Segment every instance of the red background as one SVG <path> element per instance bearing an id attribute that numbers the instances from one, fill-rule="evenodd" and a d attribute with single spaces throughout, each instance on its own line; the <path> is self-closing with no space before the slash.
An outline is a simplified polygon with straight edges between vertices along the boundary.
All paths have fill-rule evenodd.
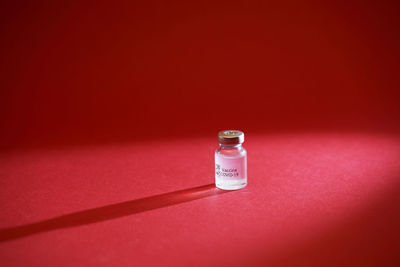
<path id="1" fill-rule="evenodd" d="M 0 72 L 0 201 L 1 213 L 0 262 L 9 266 L 42 265 L 183 265 L 309 265 L 316 264 L 378 266 L 399 263 L 399 186 L 400 117 L 398 68 L 400 60 L 399 5 L 395 2 L 341 1 L 337 2 L 199 1 L 121 1 L 113 3 L 107 1 L 51 3 L 28 2 L 0 3 Z M 249 156 L 249 184 L 246 189 L 224 194 L 213 188 L 213 151 L 217 145 L 215 135 L 219 130 L 235 128 L 245 131 Z"/>

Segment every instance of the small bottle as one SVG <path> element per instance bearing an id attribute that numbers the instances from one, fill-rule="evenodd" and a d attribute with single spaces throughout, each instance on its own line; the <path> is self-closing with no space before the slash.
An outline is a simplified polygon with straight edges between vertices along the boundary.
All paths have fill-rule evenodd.
<path id="1" fill-rule="evenodd" d="M 218 140 L 220 144 L 219 148 L 215 151 L 215 183 L 218 188 L 226 190 L 235 190 L 243 188 L 247 185 L 247 151 L 241 146 L 244 141 L 244 133 L 237 130 L 226 130 L 218 132 Z"/>

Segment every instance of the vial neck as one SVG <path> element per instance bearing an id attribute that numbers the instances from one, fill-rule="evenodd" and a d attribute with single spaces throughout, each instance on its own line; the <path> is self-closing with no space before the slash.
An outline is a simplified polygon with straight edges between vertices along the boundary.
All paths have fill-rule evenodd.
<path id="1" fill-rule="evenodd" d="M 220 147 L 223 148 L 239 148 L 243 145 L 241 144 L 221 144 L 220 142 Z"/>

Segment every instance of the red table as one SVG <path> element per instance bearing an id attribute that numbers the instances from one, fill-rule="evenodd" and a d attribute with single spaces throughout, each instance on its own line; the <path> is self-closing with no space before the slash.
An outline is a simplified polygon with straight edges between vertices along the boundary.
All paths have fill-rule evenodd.
<path id="1" fill-rule="evenodd" d="M 4 263 L 15 266 L 34 265 L 49 266 L 60 265 L 169 266 L 240 265 L 253 266 L 271 264 L 345 266 L 364 265 L 388 266 L 398 261 L 400 215 L 398 209 L 400 203 L 399 180 L 400 137 L 380 134 L 343 133 L 291 134 L 248 136 L 247 147 L 249 154 L 249 184 L 245 189 L 237 191 L 224 191 L 216 189 L 213 184 L 213 155 L 216 138 L 143 142 L 120 145 L 98 146 L 67 149 L 8 153 L 0 158 L 2 182 L 0 200 L 2 213 L 0 255 Z"/>

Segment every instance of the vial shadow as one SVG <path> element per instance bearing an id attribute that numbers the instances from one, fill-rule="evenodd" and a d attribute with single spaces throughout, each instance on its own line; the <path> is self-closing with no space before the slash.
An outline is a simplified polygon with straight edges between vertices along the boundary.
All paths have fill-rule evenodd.
<path id="1" fill-rule="evenodd" d="M 35 234 L 46 232 L 59 229 L 75 227 L 113 219 L 152 210 L 187 202 L 216 195 L 229 192 L 216 188 L 214 184 L 200 186 L 152 196 L 124 202 L 114 204 L 81 211 L 60 216 L 29 224 L 0 229 L 0 242 L 3 242 L 16 239 L 21 238 Z"/>

